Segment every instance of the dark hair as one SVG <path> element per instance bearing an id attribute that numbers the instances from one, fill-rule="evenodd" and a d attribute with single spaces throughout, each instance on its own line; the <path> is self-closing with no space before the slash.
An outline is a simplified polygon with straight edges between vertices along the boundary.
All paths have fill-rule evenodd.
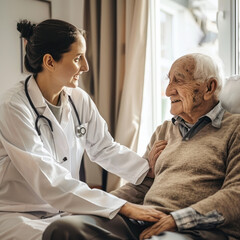
<path id="1" fill-rule="evenodd" d="M 55 61 L 59 61 L 61 58 L 63 53 L 70 51 L 71 44 L 75 42 L 77 37 L 78 33 L 82 34 L 84 37 L 84 31 L 77 28 L 71 24 L 61 20 L 52 19 L 48 19 L 36 25 L 27 20 L 22 20 L 17 23 L 17 30 L 21 33 L 21 37 L 25 38 L 27 40 L 26 49 L 26 54 L 24 59 L 24 63 L 27 70 L 32 73 L 36 74 L 42 71 L 42 64 L 43 56 L 48 53 L 52 56 Z"/>

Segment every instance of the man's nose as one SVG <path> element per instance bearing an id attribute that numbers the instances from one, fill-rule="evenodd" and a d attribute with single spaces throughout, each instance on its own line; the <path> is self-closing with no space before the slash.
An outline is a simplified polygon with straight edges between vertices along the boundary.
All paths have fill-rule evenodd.
<path id="1" fill-rule="evenodd" d="M 175 94 L 176 94 L 176 90 L 172 83 L 169 83 L 166 89 L 165 93 L 167 97 L 169 97 Z"/>

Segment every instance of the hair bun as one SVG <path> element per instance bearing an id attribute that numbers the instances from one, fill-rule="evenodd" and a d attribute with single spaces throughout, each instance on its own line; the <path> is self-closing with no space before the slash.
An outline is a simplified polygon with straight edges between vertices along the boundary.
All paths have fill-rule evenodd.
<path id="1" fill-rule="evenodd" d="M 25 39 L 29 40 L 32 35 L 33 35 L 33 31 L 36 25 L 37 24 L 32 24 L 30 21 L 26 20 L 21 20 L 21 21 L 17 23 L 17 30 L 21 33 L 21 37 L 25 38 Z"/>

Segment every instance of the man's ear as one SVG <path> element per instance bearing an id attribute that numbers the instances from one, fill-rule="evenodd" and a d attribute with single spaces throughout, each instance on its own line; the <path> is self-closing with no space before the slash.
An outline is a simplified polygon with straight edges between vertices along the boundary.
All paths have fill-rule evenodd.
<path id="1" fill-rule="evenodd" d="M 217 88 L 218 83 L 216 79 L 214 78 L 210 78 L 207 82 L 206 90 L 204 96 L 204 100 L 209 100 L 214 94 Z"/>
<path id="2" fill-rule="evenodd" d="M 48 69 L 46 70 L 53 71 L 54 69 L 54 62 L 55 62 L 53 58 L 50 54 L 45 54 L 43 57 L 43 68 Z"/>

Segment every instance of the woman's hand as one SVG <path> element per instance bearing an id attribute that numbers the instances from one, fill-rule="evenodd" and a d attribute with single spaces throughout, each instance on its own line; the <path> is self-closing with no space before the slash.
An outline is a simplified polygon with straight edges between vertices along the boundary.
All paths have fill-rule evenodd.
<path id="1" fill-rule="evenodd" d="M 148 155 L 148 159 L 150 168 L 148 173 L 147 176 L 151 178 L 154 178 L 155 174 L 154 173 L 155 164 L 157 159 L 166 146 L 167 145 L 167 141 L 163 140 L 159 140 L 155 142 L 153 146 Z"/>
<path id="2" fill-rule="evenodd" d="M 137 205 L 138 204 L 129 203 L 125 203 L 127 204 L 123 205 L 119 212 L 121 214 L 129 218 L 137 220 L 152 222 L 156 222 L 160 220 L 161 218 L 161 217 L 165 216 L 165 214 L 149 206 Z"/>
<path id="3" fill-rule="evenodd" d="M 175 221 L 171 215 L 167 215 L 163 213 L 166 216 L 162 216 L 160 220 L 151 226 L 147 228 L 140 234 L 139 238 L 140 240 L 147 239 L 154 235 L 158 235 L 162 232 L 167 231 L 176 231 L 177 229 L 177 227 Z"/>

